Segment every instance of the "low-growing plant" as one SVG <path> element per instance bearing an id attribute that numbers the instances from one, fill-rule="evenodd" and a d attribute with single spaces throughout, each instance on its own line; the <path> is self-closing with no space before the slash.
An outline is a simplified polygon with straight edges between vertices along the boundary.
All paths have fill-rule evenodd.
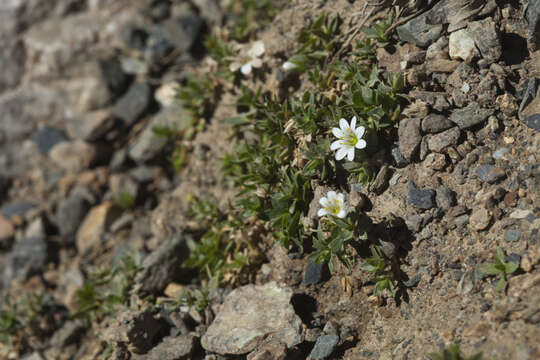
<path id="1" fill-rule="evenodd" d="M 277 12 L 277 9 L 275 5 L 276 1 L 268 0 L 234 0 L 229 3 L 227 15 L 229 16 L 228 23 L 228 28 L 230 32 L 230 37 L 235 40 L 240 41 L 247 41 L 263 26 L 271 22 Z"/>
<path id="2" fill-rule="evenodd" d="M 337 50 L 339 42 L 339 29 L 342 22 L 339 14 L 332 18 L 326 13 L 322 13 L 315 21 L 311 21 L 298 32 L 297 41 L 300 45 L 300 47 L 293 56 L 288 59 L 288 63 L 292 64 L 292 68 L 299 73 L 303 73 L 317 65 L 322 66 L 327 58 Z"/>
<path id="3" fill-rule="evenodd" d="M 139 253 L 129 253 L 116 260 L 115 260 L 111 266 L 105 266 L 94 269 L 89 275 L 83 286 L 77 292 L 79 309 L 74 315 L 75 318 L 81 318 L 89 323 L 104 315 L 110 315 L 115 313 L 120 308 L 129 306 L 131 301 L 131 291 L 134 281 L 135 276 L 142 264 L 142 255 Z"/>
<path id="4" fill-rule="evenodd" d="M 370 248 L 372 256 L 359 266 L 364 270 L 368 271 L 372 273 L 371 281 L 375 283 L 373 294 L 376 296 L 384 296 L 386 289 L 394 298 L 396 294 L 395 289 L 395 282 L 394 275 L 388 260 L 383 254 L 379 248 L 375 246 L 371 246 Z"/>
<path id="5" fill-rule="evenodd" d="M 125 189 L 122 192 L 117 195 L 114 201 L 116 205 L 123 209 L 127 209 L 132 208 L 135 204 L 135 197 L 129 190 Z"/>
<path id="6" fill-rule="evenodd" d="M 461 353 L 458 345 L 451 345 L 444 349 L 440 352 L 437 353 L 433 352 L 426 355 L 432 360 L 482 360 L 482 353 L 480 353 L 467 357 Z"/>
<path id="7" fill-rule="evenodd" d="M 500 278 L 497 283 L 496 290 L 500 292 L 506 288 L 507 284 L 507 278 L 512 274 L 519 268 L 519 264 L 515 262 L 506 262 L 504 253 L 502 249 L 498 247 L 494 263 L 485 263 L 480 265 L 479 269 L 482 273 L 493 276 L 499 276 Z"/>

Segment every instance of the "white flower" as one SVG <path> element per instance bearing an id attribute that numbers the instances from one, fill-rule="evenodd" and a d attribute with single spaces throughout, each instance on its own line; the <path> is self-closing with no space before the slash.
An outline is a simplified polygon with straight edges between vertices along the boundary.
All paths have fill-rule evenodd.
<path id="1" fill-rule="evenodd" d="M 322 207 L 317 214 L 320 217 L 327 215 L 331 215 L 340 218 L 344 218 L 347 214 L 345 207 L 345 201 L 344 194 L 338 193 L 334 191 L 329 191 L 326 197 L 322 197 L 319 202 Z"/>
<path id="2" fill-rule="evenodd" d="M 360 149 L 365 148 L 367 144 L 365 140 L 361 139 L 365 132 L 365 128 L 362 126 L 356 127 L 356 117 L 354 116 L 351 120 L 350 126 L 346 119 L 340 119 L 340 128 L 333 128 L 332 131 L 335 137 L 337 137 L 339 140 L 333 142 L 330 147 L 332 151 L 337 150 L 336 155 L 336 160 L 340 160 L 347 156 L 348 161 L 354 161 L 355 148 Z"/>
<path id="3" fill-rule="evenodd" d="M 262 60 L 259 58 L 265 53 L 265 47 L 263 41 L 260 40 L 253 43 L 252 47 L 243 54 L 240 57 L 239 61 L 235 61 L 230 64 L 230 70 L 235 73 L 239 68 L 243 75 L 248 75 L 252 73 L 252 68 L 260 68 L 262 65 Z"/>
<path id="4" fill-rule="evenodd" d="M 294 63 L 289 61 L 287 61 L 282 64 L 282 68 L 286 71 L 288 71 L 296 68 L 298 66 Z"/>

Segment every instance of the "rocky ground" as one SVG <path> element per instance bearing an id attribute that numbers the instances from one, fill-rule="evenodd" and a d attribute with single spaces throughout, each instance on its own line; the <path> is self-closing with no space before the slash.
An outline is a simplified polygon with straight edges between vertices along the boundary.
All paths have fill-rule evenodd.
<path id="1" fill-rule="evenodd" d="M 190 196 L 213 195 L 222 212 L 237 195 L 222 173 L 219 158 L 233 150 L 233 132 L 226 120 L 237 114 L 235 104 L 242 92 L 224 86 L 207 119 L 191 136 L 180 139 L 183 163 L 178 172 L 169 161 L 178 144 L 155 131 L 159 127 L 187 129 L 187 112 L 178 102 L 174 91 L 190 77 L 217 71 L 204 46 L 205 36 L 226 31 L 230 18 L 225 0 L 13 0 L 0 2 L 0 180 L 0 359 L 306 359 L 425 359 L 427 354 L 450 344 L 460 344 L 464 354 L 483 352 L 484 358 L 530 360 L 540 358 L 540 204 L 539 200 L 540 98 L 540 1 L 320 1 L 299 0 L 275 3 L 279 9 L 272 21 L 257 28 L 255 37 L 265 43 L 263 77 L 245 81 L 247 87 L 277 94 L 290 79 L 281 66 L 296 48 L 295 34 L 310 20 L 325 12 L 339 14 L 343 20 L 340 56 L 346 57 L 358 29 L 402 9 L 394 24 L 390 44 L 376 50 L 379 69 L 404 74 L 407 104 L 394 135 L 394 145 L 378 152 L 376 177 L 370 185 L 348 184 L 347 195 L 359 199 L 363 213 L 380 231 L 380 244 L 396 275 L 397 296 L 373 296 L 374 285 L 358 260 L 348 269 L 337 261 L 333 273 L 323 264 L 313 264 L 297 248 L 286 249 L 274 242 L 269 231 L 262 240 L 252 231 L 247 234 L 258 240 L 257 261 L 207 294 L 195 271 L 182 266 L 200 229 L 189 220 Z M 479 270 L 482 264 L 493 262 L 498 247 L 504 250 L 505 262 L 520 264 L 503 291 L 496 291 L 497 279 Z M 316 212 L 323 187 L 316 189 L 310 209 Z M 192 301 L 175 302 L 186 288 L 196 298 Z M 115 286 L 115 293 L 94 292 L 106 282 Z M 306 87 L 306 74 L 297 77 L 296 92 Z"/>

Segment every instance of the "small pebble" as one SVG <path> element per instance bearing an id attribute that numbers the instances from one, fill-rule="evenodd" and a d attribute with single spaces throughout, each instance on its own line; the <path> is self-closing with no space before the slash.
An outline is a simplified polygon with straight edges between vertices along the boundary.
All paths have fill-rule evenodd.
<path id="1" fill-rule="evenodd" d="M 501 148 L 500 148 L 495 151 L 492 156 L 494 159 L 498 159 L 502 158 L 505 154 L 509 152 L 509 149 L 505 147 Z"/>
<path id="2" fill-rule="evenodd" d="M 516 242 L 520 240 L 521 236 L 521 231 L 514 229 L 510 229 L 505 232 L 504 237 L 507 242 Z"/>

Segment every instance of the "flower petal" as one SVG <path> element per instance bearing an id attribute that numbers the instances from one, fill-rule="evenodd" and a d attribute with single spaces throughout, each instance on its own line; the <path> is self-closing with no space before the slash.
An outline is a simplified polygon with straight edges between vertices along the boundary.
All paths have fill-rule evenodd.
<path id="1" fill-rule="evenodd" d="M 328 201 L 330 202 L 334 200 L 336 196 L 336 192 L 332 190 L 330 191 L 328 191 L 327 196 Z"/>
<path id="2" fill-rule="evenodd" d="M 365 148 L 367 145 L 366 141 L 362 139 L 359 139 L 355 146 L 356 148 L 361 149 Z"/>
<path id="3" fill-rule="evenodd" d="M 351 119 L 350 127 L 353 132 L 355 131 L 356 123 L 357 119 L 356 116 L 352 116 L 354 117 Z"/>
<path id="4" fill-rule="evenodd" d="M 337 140 L 333 142 L 332 141 L 330 148 L 333 151 L 338 150 L 336 149 L 340 148 L 343 143 L 343 141 L 341 140 Z"/>
<path id="5" fill-rule="evenodd" d="M 349 161 L 353 161 L 354 159 L 355 151 L 354 147 L 350 147 L 348 150 L 347 154 L 347 158 Z"/>
<path id="6" fill-rule="evenodd" d="M 338 212 L 337 217 L 340 218 L 345 218 L 347 214 L 347 212 L 343 209 L 342 209 Z"/>
<path id="7" fill-rule="evenodd" d="M 259 58 L 254 58 L 251 62 L 251 63 L 254 68 L 260 68 L 262 65 L 262 60 Z"/>
<path id="8" fill-rule="evenodd" d="M 265 50 L 264 42 L 260 40 L 255 42 L 254 42 L 251 48 L 248 52 L 247 55 L 253 58 L 262 56 L 264 54 Z"/>
<path id="9" fill-rule="evenodd" d="M 359 126 L 355 131 L 356 136 L 360 139 L 361 138 L 362 138 L 365 132 L 365 127 L 361 126 Z"/>
<path id="10" fill-rule="evenodd" d="M 342 204 L 344 203 L 344 194 L 340 193 L 339 194 L 338 192 L 337 197 Z"/>
<path id="11" fill-rule="evenodd" d="M 342 118 L 341 118 L 339 122 L 341 130 L 344 131 L 347 129 L 349 129 L 349 125 L 346 119 Z"/>
<path id="12" fill-rule="evenodd" d="M 319 200 L 319 204 L 324 207 L 327 207 L 328 205 L 328 201 L 327 197 L 323 197 Z"/>
<path id="13" fill-rule="evenodd" d="M 338 128 L 334 128 L 336 127 L 332 128 L 332 132 L 334 136 L 340 139 L 342 139 L 344 136 L 344 134 L 342 130 Z"/>
<path id="14" fill-rule="evenodd" d="M 349 147 L 340 147 L 336 153 L 336 160 L 342 160 L 347 154 Z"/>
<path id="15" fill-rule="evenodd" d="M 282 64 L 282 68 L 286 71 L 292 70 L 293 69 L 297 67 L 297 65 L 289 61 L 287 61 Z"/>
<path id="16" fill-rule="evenodd" d="M 236 72 L 239 68 L 240 70 L 241 64 L 237 62 L 232 62 L 229 67 L 229 68 L 231 72 Z"/>
<path id="17" fill-rule="evenodd" d="M 319 209 L 317 215 L 320 217 L 327 215 L 329 213 L 324 209 Z"/>
<path id="18" fill-rule="evenodd" d="M 250 74 L 252 70 L 252 66 L 251 62 L 249 62 L 245 64 L 241 67 L 241 70 L 242 74 L 247 75 L 249 75 Z"/>

